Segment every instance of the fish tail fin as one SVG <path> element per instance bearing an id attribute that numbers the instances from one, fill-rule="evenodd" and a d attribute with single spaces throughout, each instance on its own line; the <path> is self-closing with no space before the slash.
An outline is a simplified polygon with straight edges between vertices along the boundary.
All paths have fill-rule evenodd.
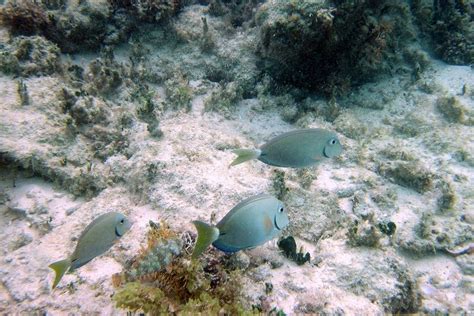
<path id="1" fill-rule="evenodd" d="M 197 240 L 192 254 L 192 258 L 195 259 L 201 255 L 209 245 L 211 245 L 214 241 L 218 239 L 219 235 L 219 229 L 200 221 L 193 221 L 193 223 L 196 228 L 198 232 Z"/>
<path id="2" fill-rule="evenodd" d="M 55 262 L 49 265 L 49 267 L 55 271 L 55 278 L 53 282 L 52 289 L 54 289 L 57 285 L 67 270 L 68 270 L 71 265 L 71 261 L 70 258 Z"/>
<path id="3" fill-rule="evenodd" d="M 233 166 L 244 162 L 247 161 L 258 158 L 261 154 L 261 150 L 257 149 L 237 149 L 233 150 L 233 153 L 238 155 L 236 159 L 229 166 Z"/>

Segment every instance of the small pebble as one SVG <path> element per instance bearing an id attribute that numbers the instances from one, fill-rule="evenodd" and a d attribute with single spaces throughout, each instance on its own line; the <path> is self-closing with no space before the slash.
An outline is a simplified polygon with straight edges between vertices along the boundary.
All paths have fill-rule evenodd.
<path id="1" fill-rule="evenodd" d="M 250 264 L 250 260 L 248 256 L 243 252 L 238 252 L 233 254 L 232 254 L 226 263 L 226 264 L 229 268 L 234 270 L 237 269 L 244 270 L 248 268 Z"/>

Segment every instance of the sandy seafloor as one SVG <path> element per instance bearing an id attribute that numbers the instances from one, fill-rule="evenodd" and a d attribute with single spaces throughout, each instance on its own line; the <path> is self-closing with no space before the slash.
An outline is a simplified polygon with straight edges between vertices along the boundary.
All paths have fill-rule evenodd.
<path id="1" fill-rule="evenodd" d="M 257 304 L 265 291 L 265 282 L 273 283 L 273 291 L 265 297 L 266 303 L 289 314 L 311 312 L 345 313 L 351 315 L 383 314 L 398 301 L 410 301 L 412 296 L 420 298 L 419 312 L 468 314 L 474 312 L 474 261 L 471 253 L 454 257 L 443 251 L 461 249 L 472 243 L 472 227 L 474 220 L 474 128 L 468 124 L 451 122 L 436 108 L 436 99 L 446 95 L 455 96 L 470 115 L 474 112 L 474 79 L 472 67 L 452 66 L 430 57 L 430 65 L 418 81 L 410 83 L 396 76 L 353 90 L 354 105 L 343 107 L 340 116 L 332 123 L 316 115 L 308 115 L 293 124 L 282 121 L 279 108 L 262 105 L 258 98 L 241 100 L 235 111 L 225 116 L 218 112 L 204 112 L 204 101 L 212 89 L 212 85 L 202 80 L 190 80 L 193 90 L 192 109 L 188 111 L 168 109 L 159 116 L 162 138 L 151 137 L 144 124 L 138 120 L 126 131 L 132 156 L 114 155 L 103 162 L 84 163 L 87 159 L 88 138 L 62 142 L 58 140 L 65 132 L 61 122 L 63 114 L 56 105 L 62 82 L 58 76 L 31 77 L 24 80 L 29 92 L 30 104 L 22 107 L 17 91 L 17 78 L 0 74 L 0 151 L 12 153 L 16 158 L 36 157 L 29 167 L 18 171 L 9 164 L 0 170 L 0 312 L 6 314 L 41 311 L 51 314 L 82 313 L 126 313 L 115 308 L 110 298 L 114 291 L 110 275 L 121 271 L 123 264 L 137 252 L 144 239 L 149 220 L 164 220 L 177 231 L 194 230 L 191 221 L 197 219 L 209 221 L 212 213 L 218 219 L 243 198 L 263 192 L 273 192 L 272 180 L 277 169 L 255 160 L 229 169 L 233 157 L 231 148 L 254 147 L 283 132 L 302 127 L 320 127 L 337 131 L 345 150 L 341 156 L 304 171 L 283 169 L 288 190 L 285 200 L 290 216 L 290 225 L 284 235 L 292 235 L 311 255 L 312 263 L 299 266 L 279 253 L 275 241 L 245 252 L 253 264 L 244 271 L 244 294 L 249 304 Z M 73 273 L 66 275 L 54 292 L 50 290 L 53 274 L 47 265 L 70 254 L 81 231 L 95 216 L 109 211 L 123 212 L 134 222 L 132 230 L 109 251 Z M 35 170 L 34 161 L 44 168 L 56 169 L 59 165 L 50 154 L 59 148 L 78 167 L 64 168 L 65 177 L 74 179 L 86 169 L 110 182 L 97 196 L 74 196 L 68 188 L 57 185 Z M 385 170 L 406 162 L 431 176 L 432 184 L 419 192 Z M 397 229 L 392 237 L 376 232 L 377 245 L 366 244 L 362 233 L 351 240 L 347 235 L 358 218 L 358 231 L 371 234 L 379 222 L 395 222 Z M 184 46 L 176 52 L 170 47 L 149 43 L 150 54 L 179 63 L 187 56 L 192 61 L 195 51 Z M 217 48 L 223 55 L 242 54 L 233 45 L 247 35 L 236 33 L 221 41 L 216 35 Z M 184 9 L 178 21 L 183 29 L 200 19 L 199 6 Z M 454 191 L 455 201 L 450 210 L 439 210 L 439 200 L 447 184 Z M 84 65 L 97 56 L 90 53 L 73 55 L 73 62 Z M 126 60 L 128 45 L 122 45 L 116 52 L 116 59 Z M 109 99 L 120 104 L 125 84 Z M 167 99 L 162 85 L 156 85 L 157 98 Z M 109 116 L 117 115 L 117 106 L 110 105 Z M 1 30 L 0 41 L 7 42 L 6 30 Z M 153 177 L 147 177 L 150 165 L 154 165 Z M 271 260 L 284 263 L 272 269 Z M 363 107 L 360 100 L 377 106 Z M 219 22 L 210 18 L 211 27 Z M 133 101 L 123 107 L 133 108 Z"/>

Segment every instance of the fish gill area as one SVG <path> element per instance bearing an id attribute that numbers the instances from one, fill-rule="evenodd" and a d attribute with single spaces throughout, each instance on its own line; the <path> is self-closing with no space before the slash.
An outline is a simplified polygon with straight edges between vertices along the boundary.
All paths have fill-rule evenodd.
<path id="1" fill-rule="evenodd" d="M 128 311 L 177 314 L 195 312 L 214 314 L 264 313 L 273 315 L 314 313 L 379 315 L 385 313 L 466 314 L 474 310 L 474 260 L 472 254 L 474 214 L 474 62 L 473 5 L 460 1 L 449 1 L 187 0 L 0 0 L 0 313 L 89 314 L 124 314 Z M 241 200 L 258 193 L 271 193 L 285 203 L 291 222 L 281 237 L 294 236 L 299 251 L 310 254 L 310 261 L 299 264 L 284 256 L 276 241 L 229 256 L 210 248 L 197 263 L 188 259 L 196 235 L 192 220 L 214 223 Z M 282 169 L 252 161 L 230 168 L 234 148 L 253 148 L 284 132 L 311 126 L 336 131 L 344 149 L 341 155 L 307 169 Z M 110 251 L 70 274 L 52 291 L 53 273 L 47 265 L 70 254 L 84 227 L 100 214 L 111 211 L 123 213 L 134 223 L 131 229 Z"/>

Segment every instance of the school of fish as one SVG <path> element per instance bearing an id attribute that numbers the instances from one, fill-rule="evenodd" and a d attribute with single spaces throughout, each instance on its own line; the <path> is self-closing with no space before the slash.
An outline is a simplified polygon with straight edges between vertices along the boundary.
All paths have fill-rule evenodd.
<path id="1" fill-rule="evenodd" d="M 235 206 L 214 226 L 198 220 L 192 222 L 199 233 L 192 256 L 193 260 L 198 258 L 211 244 L 218 249 L 227 253 L 231 253 L 259 246 L 277 237 L 289 224 L 288 214 L 284 205 L 279 199 L 267 194 L 261 194 L 243 200 Z M 332 158 L 341 154 L 343 148 L 337 136 L 334 132 L 316 128 L 291 131 L 282 134 L 270 140 L 258 149 L 237 149 L 233 152 L 239 156 L 229 165 L 233 166 L 253 159 L 257 159 L 269 165 L 280 167 L 303 168 L 315 165 L 328 158 Z M 79 238 L 75 249 L 69 257 L 48 265 L 56 274 L 51 288 L 56 288 L 65 273 L 74 271 L 108 250 L 130 229 L 132 225 L 125 215 L 115 212 L 110 212 L 101 215 L 92 221 L 84 230 Z"/>

